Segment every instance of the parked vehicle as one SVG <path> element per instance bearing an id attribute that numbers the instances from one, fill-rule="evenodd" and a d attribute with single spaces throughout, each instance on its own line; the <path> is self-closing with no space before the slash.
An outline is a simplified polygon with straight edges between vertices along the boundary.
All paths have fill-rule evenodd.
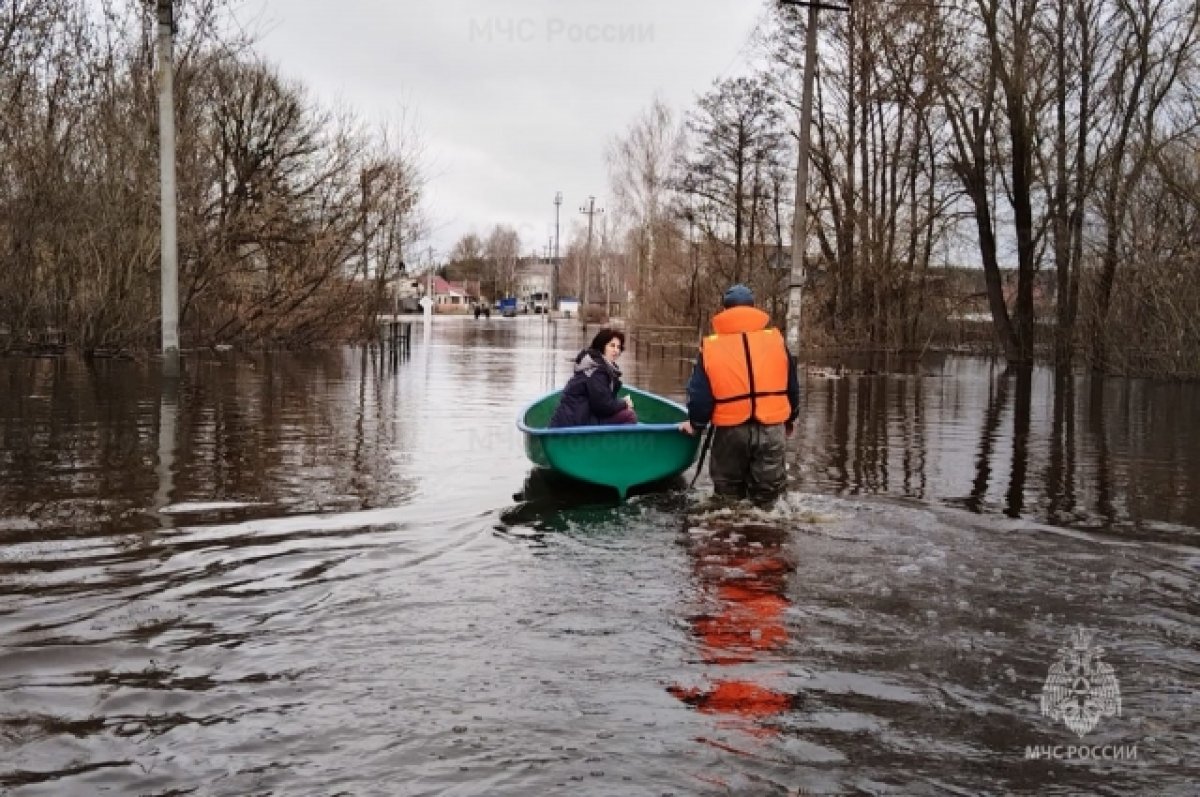
<path id="1" fill-rule="evenodd" d="M 514 297 L 507 297 L 499 300 L 498 304 L 498 308 L 502 317 L 515 317 L 518 313 L 518 300 Z"/>

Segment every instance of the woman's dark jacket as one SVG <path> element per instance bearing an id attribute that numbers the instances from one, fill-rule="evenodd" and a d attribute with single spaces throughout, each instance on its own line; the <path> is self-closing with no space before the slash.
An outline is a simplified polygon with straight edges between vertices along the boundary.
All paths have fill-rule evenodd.
<path id="1" fill-rule="evenodd" d="M 550 421 L 550 428 L 593 425 L 623 410 L 626 404 L 615 397 L 622 385 L 620 369 L 606 360 L 600 352 L 586 348 L 575 357 L 574 372 L 563 391 L 558 405 Z"/>

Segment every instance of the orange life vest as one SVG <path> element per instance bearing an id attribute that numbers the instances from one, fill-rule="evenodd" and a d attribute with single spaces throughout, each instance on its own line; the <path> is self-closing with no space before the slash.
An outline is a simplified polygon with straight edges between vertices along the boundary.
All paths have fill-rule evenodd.
<path id="1" fill-rule="evenodd" d="M 712 423 L 716 426 L 736 426 L 753 418 L 765 425 L 784 423 L 792 412 L 787 396 L 789 359 L 785 343 L 778 329 L 766 327 L 770 317 L 758 308 L 739 306 L 724 310 L 713 318 L 714 334 L 703 339 L 701 348 L 704 366 L 715 401 Z"/>

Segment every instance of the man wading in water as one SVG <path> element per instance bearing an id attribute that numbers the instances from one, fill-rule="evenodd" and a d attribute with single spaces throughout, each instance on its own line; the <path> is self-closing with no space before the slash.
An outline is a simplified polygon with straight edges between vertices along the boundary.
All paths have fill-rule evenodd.
<path id="1" fill-rule="evenodd" d="M 710 464 L 710 475 L 717 495 L 751 499 L 760 503 L 770 503 L 786 489 L 785 448 L 799 410 L 799 384 L 794 361 L 778 329 L 769 326 L 770 316 L 753 306 L 755 297 L 749 288 L 740 284 L 730 287 L 723 297 L 723 311 L 712 318 L 714 333 L 704 338 L 687 389 L 688 420 L 681 423 L 678 428 L 689 435 L 699 433 L 711 422 L 714 426 Z"/>

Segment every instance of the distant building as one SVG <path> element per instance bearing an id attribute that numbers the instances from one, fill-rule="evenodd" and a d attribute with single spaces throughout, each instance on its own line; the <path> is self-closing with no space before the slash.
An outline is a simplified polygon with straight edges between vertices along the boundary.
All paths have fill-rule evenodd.
<path id="1" fill-rule="evenodd" d="M 516 289 L 516 296 L 524 311 L 533 312 L 545 312 L 549 307 L 555 269 L 560 263 L 561 259 L 542 257 L 527 257 L 520 260 L 517 266 L 515 277 Z"/>
<path id="2" fill-rule="evenodd" d="M 417 313 L 421 311 L 419 300 L 425 293 L 420 279 L 405 275 L 401 275 L 387 282 L 386 289 L 386 297 L 378 311 L 386 314 L 395 313 Z"/>
<path id="3" fill-rule="evenodd" d="M 464 312 L 480 301 L 479 286 L 477 281 L 466 280 L 459 282 L 448 281 L 437 275 L 432 277 L 428 274 L 402 277 L 389 284 L 389 290 L 400 312 L 420 312 L 419 300 L 432 292 L 431 298 L 436 312 Z"/>
<path id="4" fill-rule="evenodd" d="M 479 290 L 478 283 L 472 281 L 450 282 L 439 276 L 434 276 L 432 281 L 434 306 L 452 311 L 456 309 L 467 309 L 479 301 Z"/>

